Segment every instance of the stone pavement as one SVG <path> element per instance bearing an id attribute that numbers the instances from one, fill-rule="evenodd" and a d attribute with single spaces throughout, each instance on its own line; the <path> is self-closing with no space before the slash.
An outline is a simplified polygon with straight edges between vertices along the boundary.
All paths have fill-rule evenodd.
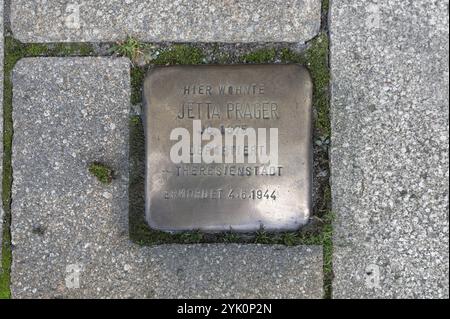
<path id="1" fill-rule="evenodd" d="M 123 40 L 130 35 L 144 41 L 156 42 L 161 41 L 188 42 L 298 42 L 302 43 L 312 38 L 318 33 L 320 26 L 321 0 L 284 0 L 282 6 L 278 0 L 242 0 L 238 1 L 220 0 L 213 1 L 203 0 L 198 1 L 182 0 L 173 1 L 153 0 L 92 0 L 72 1 L 50 0 L 45 1 L 25 0 L 13 0 L 11 10 L 11 22 L 12 30 L 16 38 L 24 42 L 107 42 Z"/>
<path id="2" fill-rule="evenodd" d="M 13 218 L 12 233 L 13 246 L 12 293 L 14 298 L 48 297 L 87 297 L 215 298 L 321 298 L 323 294 L 322 265 L 322 248 L 314 246 L 289 248 L 280 246 L 236 245 L 168 245 L 143 248 L 129 242 L 128 235 L 128 136 L 130 89 L 130 66 L 127 59 L 96 58 L 33 58 L 20 60 L 13 72 L 14 96 L 13 198 L 12 203 Z M 95 161 L 104 162 L 114 169 L 117 175 L 111 186 L 105 186 L 88 173 L 88 164 Z"/>
<path id="3" fill-rule="evenodd" d="M 448 57 L 448 1 L 373 1 L 369 3 L 349 0 L 341 0 L 332 2 L 330 22 L 332 90 L 332 151 L 331 158 L 333 201 L 333 209 L 336 216 L 334 227 L 334 274 L 333 292 L 335 298 L 449 298 L 449 225 L 448 221 L 449 201 L 449 168 Z"/>
<path id="4" fill-rule="evenodd" d="M 131 243 L 128 237 L 128 131 L 130 104 L 130 62 L 122 58 L 40 58 L 22 59 L 13 71 L 13 120 L 14 124 L 12 222 L 13 260 L 11 276 L 11 289 L 13 298 L 47 297 L 52 298 L 88 297 L 209 298 L 284 298 L 319 298 L 323 297 L 322 246 L 291 247 L 254 245 L 169 245 L 141 247 Z M 332 143 L 331 156 L 333 209 L 334 213 L 333 298 L 449 298 L 449 183 L 448 136 L 449 132 L 448 1 L 366 1 L 332 0 L 329 22 L 331 46 L 330 61 L 332 80 Z M 296 42 L 301 44 L 317 35 L 320 25 L 320 0 L 287 0 L 280 6 L 274 0 L 234 2 L 227 8 L 221 2 L 197 1 L 196 5 L 186 6 L 188 1 L 106 1 L 16 0 L 11 3 L 11 24 L 14 37 L 25 42 L 104 42 L 122 40 L 129 34 L 145 41 L 216 42 Z M 113 167 L 118 175 L 110 186 L 101 185 L 86 169 L 92 161 L 103 161 Z"/>

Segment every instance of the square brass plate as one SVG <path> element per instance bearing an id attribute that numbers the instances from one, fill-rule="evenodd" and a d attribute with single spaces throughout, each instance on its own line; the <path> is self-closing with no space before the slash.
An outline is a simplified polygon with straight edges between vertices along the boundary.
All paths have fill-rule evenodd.
<path id="1" fill-rule="evenodd" d="M 144 127 L 146 139 L 146 217 L 151 228 L 164 231 L 179 231 L 200 230 L 208 232 L 232 231 L 253 232 L 263 228 L 268 231 L 286 231 L 295 230 L 307 223 L 311 212 L 312 158 L 312 82 L 307 68 L 297 65 L 222 65 L 218 66 L 175 66 L 154 68 L 147 75 L 144 86 Z M 251 129 L 256 135 L 256 143 L 244 138 L 243 162 L 241 157 L 235 156 L 240 149 L 236 137 L 235 144 L 231 149 L 225 142 L 225 134 L 238 131 L 248 133 Z M 216 154 L 214 163 L 204 157 L 202 151 L 212 138 L 203 140 L 211 128 L 221 134 L 217 148 L 208 148 L 206 154 Z M 278 144 L 278 160 L 269 163 L 260 159 L 252 160 L 252 154 L 258 155 L 258 150 L 264 149 L 265 154 L 275 154 L 276 149 L 268 142 L 271 135 Z M 265 140 L 259 132 L 262 128 L 266 133 Z M 182 146 L 188 143 L 188 156 Z M 234 156 L 230 163 L 225 154 Z M 224 153 L 223 157 L 217 155 L 219 150 Z M 275 134 L 271 129 L 277 129 L 278 139 Z M 187 137 L 177 133 L 189 133 Z"/>

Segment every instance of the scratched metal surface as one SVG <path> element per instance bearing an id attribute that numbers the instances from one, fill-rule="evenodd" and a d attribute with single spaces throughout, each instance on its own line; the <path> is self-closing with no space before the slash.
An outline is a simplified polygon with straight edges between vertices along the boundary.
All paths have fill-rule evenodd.
<path id="1" fill-rule="evenodd" d="M 297 65 L 237 65 L 231 66 L 180 66 L 155 68 L 148 73 L 144 86 L 144 126 L 146 137 L 146 218 L 152 228 L 165 231 L 203 230 L 208 232 L 229 231 L 257 231 L 262 227 L 268 231 L 296 230 L 308 222 L 311 210 L 312 158 L 311 146 L 312 114 L 312 83 L 307 69 Z M 202 139 L 208 128 L 219 128 L 223 136 L 229 127 L 246 129 L 253 128 L 257 134 L 259 128 L 265 128 L 269 145 L 270 128 L 278 128 L 278 164 L 263 164 L 258 156 L 255 163 L 249 163 L 253 148 L 247 148 L 243 164 L 235 156 L 232 163 L 226 163 L 224 155 L 222 163 L 207 164 L 204 157 L 200 157 L 200 163 L 195 163 L 194 153 L 202 153 L 193 146 L 194 135 Z M 184 128 L 189 131 L 190 145 L 189 163 L 174 163 L 170 156 L 171 150 L 180 139 L 170 140 L 171 131 L 176 128 Z M 194 121 L 200 121 L 201 125 L 195 128 Z M 203 140 L 201 146 L 205 146 L 210 140 Z M 258 135 L 257 145 L 262 138 Z"/>

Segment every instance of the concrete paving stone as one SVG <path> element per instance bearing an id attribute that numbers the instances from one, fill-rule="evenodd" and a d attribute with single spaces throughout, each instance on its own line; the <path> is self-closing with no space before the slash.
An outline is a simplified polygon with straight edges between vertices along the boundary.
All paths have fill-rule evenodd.
<path id="1" fill-rule="evenodd" d="M 13 100 L 14 114 L 12 225 L 13 257 L 11 290 L 14 298 L 177 298 L 258 298 L 321 298 L 323 293 L 322 250 L 321 246 L 302 246 L 296 247 L 223 244 L 197 245 L 167 245 L 141 248 L 128 240 L 128 134 L 130 90 L 129 61 L 125 59 L 95 58 L 31 58 L 19 61 L 13 73 L 14 95 Z M 91 161 L 102 161 L 115 169 L 116 176 L 111 185 L 103 185 L 88 173 L 87 167 Z"/>
<path id="2" fill-rule="evenodd" d="M 331 154 L 333 209 L 336 214 L 334 226 L 334 274 L 333 292 L 335 298 L 449 298 L 449 132 L 448 1 L 421 1 L 384 0 L 364 2 L 342 0 L 332 2 L 330 20 L 332 91 L 332 149 Z"/>
<path id="3" fill-rule="evenodd" d="M 128 36 L 133 36 L 143 41 L 155 42 L 162 41 L 187 42 L 304 42 L 312 38 L 320 31 L 321 0 L 242 0 L 238 1 L 222 0 L 215 1 L 205 0 L 194 1 L 186 0 L 169 1 L 165 0 L 79 0 L 75 1 L 53 0 L 42 1 L 26 0 L 14 0 L 11 6 L 11 25 L 15 37 L 24 42 L 64 42 L 68 41 L 81 42 L 106 42 L 122 40 Z"/>

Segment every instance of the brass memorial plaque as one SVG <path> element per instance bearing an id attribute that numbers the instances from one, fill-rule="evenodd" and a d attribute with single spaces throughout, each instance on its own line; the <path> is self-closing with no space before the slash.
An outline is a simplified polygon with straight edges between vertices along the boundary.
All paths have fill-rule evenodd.
<path id="1" fill-rule="evenodd" d="M 311 212 L 312 158 L 312 81 L 306 68 L 298 65 L 232 65 L 226 66 L 184 66 L 160 67 L 150 70 L 144 85 L 145 106 L 144 111 L 144 125 L 146 140 L 146 218 L 151 228 L 166 231 L 202 230 L 207 232 L 230 231 L 252 232 L 263 228 L 268 231 L 286 231 L 295 230 L 307 223 Z"/>

